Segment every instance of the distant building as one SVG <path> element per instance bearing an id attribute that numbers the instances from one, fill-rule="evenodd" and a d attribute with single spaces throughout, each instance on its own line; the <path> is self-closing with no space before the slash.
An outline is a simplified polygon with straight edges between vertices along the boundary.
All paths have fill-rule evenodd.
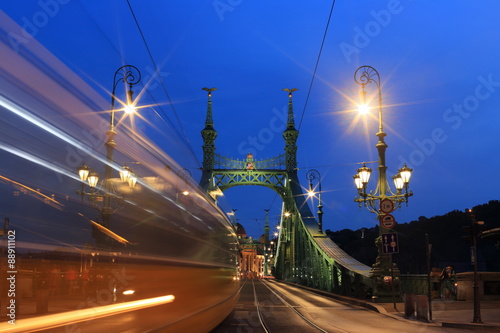
<path id="1" fill-rule="evenodd" d="M 235 227 L 236 229 L 236 233 L 240 243 L 240 251 L 241 255 L 240 262 L 240 274 L 242 279 L 251 279 L 262 278 L 263 274 L 264 258 L 264 250 L 265 244 L 259 240 L 255 240 L 251 237 L 248 237 L 244 228 L 240 223 L 236 223 Z"/>

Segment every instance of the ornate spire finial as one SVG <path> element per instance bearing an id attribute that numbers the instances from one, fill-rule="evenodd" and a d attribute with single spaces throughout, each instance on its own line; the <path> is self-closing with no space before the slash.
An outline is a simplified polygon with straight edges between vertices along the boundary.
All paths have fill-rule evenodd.
<path id="1" fill-rule="evenodd" d="M 210 88 L 205 87 L 201 89 L 204 90 L 208 92 L 209 97 L 211 96 L 211 92 L 216 90 L 218 89 L 214 87 Z"/>
<path id="2" fill-rule="evenodd" d="M 289 89 L 288 88 L 284 88 L 283 91 L 285 91 L 289 92 L 289 96 L 291 99 L 292 95 L 293 92 L 298 90 L 297 88 L 293 88 Z"/>
<path id="3" fill-rule="evenodd" d="M 292 97 L 293 92 L 299 90 L 295 88 L 290 89 L 286 88 L 282 91 L 287 91 L 289 99 L 288 110 L 288 114 L 287 127 L 283 133 L 283 136 L 285 140 L 286 170 L 289 172 L 296 172 L 297 165 L 296 154 L 297 148 L 296 143 L 299 133 L 295 128 Z"/>
<path id="4" fill-rule="evenodd" d="M 218 89 L 214 87 L 210 88 L 205 87 L 201 89 L 204 90 L 208 92 L 208 103 L 207 107 L 206 124 L 205 122 L 206 127 L 213 127 L 212 107 L 212 100 L 211 102 L 212 91 L 214 91 Z"/>
<path id="5" fill-rule="evenodd" d="M 292 96 L 293 92 L 297 91 L 298 90 L 297 88 L 293 88 L 289 89 L 288 88 L 284 88 L 283 91 L 287 91 L 288 93 L 289 100 L 288 107 L 288 113 L 287 128 L 294 128 L 294 118 L 293 107 Z"/>

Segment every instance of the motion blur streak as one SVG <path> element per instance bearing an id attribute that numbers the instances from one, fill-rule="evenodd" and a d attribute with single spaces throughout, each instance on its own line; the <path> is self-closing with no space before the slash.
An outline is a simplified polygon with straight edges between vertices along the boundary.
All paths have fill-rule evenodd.
<path id="1" fill-rule="evenodd" d="M 103 306 L 87 309 L 71 311 L 65 313 L 45 316 L 40 318 L 36 318 L 21 320 L 17 321 L 15 326 L 7 323 L 0 324 L 0 330 L 3 332 L 7 332 L 11 333 L 20 332 L 26 333 L 36 331 L 42 329 L 47 329 L 76 323 L 93 319 L 95 319 L 151 307 L 172 302 L 176 298 L 172 295 L 166 295 L 147 299 Z"/>
<path id="2" fill-rule="evenodd" d="M 199 165 L 182 142 L 169 131 L 160 128 L 149 107 L 141 108 L 139 117 L 119 119 L 116 124 L 116 147 L 111 159 L 106 154 L 105 145 L 110 124 L 108 94 L 92 77 L 84 80 L 34 38 L 14 49 L 11 44 L 13 34 L 22 36 L 22 28 L 0 11 L 0 162 L 0 211 L 4 219 L 0 249 L 3 255 L 9 249 L 8 271 L 2 255 L 0 269 L 0 332 L 83 332 L 87 333 L 116 332 L 210 332 L 233 310 L 239 296 L 240 284 L 238 278 L 238 238 L 232 225 L 222 207 L 198 187 L 194 180 L 180 177 L 179 170 Z M 101 182 L 92 188 L 79 179 L 77 170 L 83 163 L 99 175 Z M 132 188 L 118 177 L 118 171 L 124 164 L 134 164 L 134 174 L 138 177 L 137 184 Z M 116 67 L 101 69 L 112 74 Z M 152 104 L 145 100 L 140 100 L 142 105 Z"/>
<path id="3" fill-rule="evenodd" d="M 5 151 L 39 165 L 48 168 L 57 173 L 60 173 L 73 179 L 78 180 L 77 175 L 72 174 L 56 165 L 52 164 L 48 161 L 35 156 L 23 150 L 12 147 L 7 146 L 0 143 L 0 149 L 5 150 Z"/>
<path id="4" fill-rule="evenodd" d="M 50 133 L 72 145 L 76 147 L 85 151 L 85 145 L 83 145 L 78 141 L 67 135 L 60 130 L 32 114 L 26 110 L 16 105 L 0 95 L 0 105 L 26 120 L 27 120 L 40 128 Z"/>

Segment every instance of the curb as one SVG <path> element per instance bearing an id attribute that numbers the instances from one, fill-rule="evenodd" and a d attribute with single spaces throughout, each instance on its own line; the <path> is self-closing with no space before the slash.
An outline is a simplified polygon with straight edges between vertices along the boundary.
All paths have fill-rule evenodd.
<path id="1" fill-rule="evenodd" d="M 460 328 L 478 330 L 483 330 L 488 331 L 493 330 L 496 332 L 500 331 L 500 326 L 494 325 L 488 325 L 477 323 L 468 323 L 448 322 L 442 322 L 442 327 L 455 328 Z"/>

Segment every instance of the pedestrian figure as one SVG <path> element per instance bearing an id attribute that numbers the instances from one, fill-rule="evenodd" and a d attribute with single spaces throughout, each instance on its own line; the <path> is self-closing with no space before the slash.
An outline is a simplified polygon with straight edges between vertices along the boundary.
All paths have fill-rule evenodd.
<path id="1" fill-rule="evenodd" d="M 445 292 L 444 298 L 448 300 L 456 297 L 455 288 L 455 274 L 453 266 L 446 266 L 448 267 L 444 268 L 441 274 L 441 285 L 443 289 L 444 287 L 444 294 Z"/>

